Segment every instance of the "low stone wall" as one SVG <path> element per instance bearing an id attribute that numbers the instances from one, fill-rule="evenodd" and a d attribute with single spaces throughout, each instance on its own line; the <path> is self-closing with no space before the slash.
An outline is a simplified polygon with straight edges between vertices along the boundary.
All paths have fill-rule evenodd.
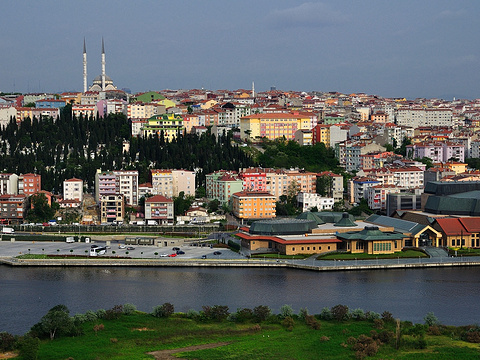
<path id="1" fill-rule="evenodd" d="M 351 265 L 323 266 L 317 264 L 309 265 L 292 263 L 284 261 L 270 260 L 254 260 L 250 259 L 228 260 L 204 259 L 106 259 L 97 258 L 95 259 L 20 259 L 9 257 L 4 257 L 0 259 L 0 264 L 4 264 L 12 266 L 60 266 L 67 267 L 71 266 L 80 267 L 100 267 L 123 266 L 146 267 L 262 267 L 289 268 L 302 270 L 319 271 L 348 271 L 371 270 L 405 269 L 426 268 L 480 266 L 480 262 L 473 261 L 455 262 L 421 263 L 387 264 L 361 265 L 363 264 Z"/>

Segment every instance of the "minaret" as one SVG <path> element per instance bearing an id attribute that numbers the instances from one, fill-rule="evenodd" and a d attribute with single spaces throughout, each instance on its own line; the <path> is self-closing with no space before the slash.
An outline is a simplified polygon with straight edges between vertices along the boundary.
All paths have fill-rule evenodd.
<path id="1" fill-rule="evenodd" d="M 105 91 L 105 58 L 104 41 L 102 36 L 102 53 L 101 57 L 102 67 L 102 76 L 101 74 L 102 82 L 102 91 Z"/>
<path id="2" fill-rule="evenodd" d="M 255 88 L 253 80 L 252 83 L 252 98 L 255 98 Z"/>
<path id="3" fill-rule="evenodd" d="M 87 61 L 86 44 L 85 39 L 84 37 L 83 52 L 83 92 L 85 93 L 87 90 Z"/>

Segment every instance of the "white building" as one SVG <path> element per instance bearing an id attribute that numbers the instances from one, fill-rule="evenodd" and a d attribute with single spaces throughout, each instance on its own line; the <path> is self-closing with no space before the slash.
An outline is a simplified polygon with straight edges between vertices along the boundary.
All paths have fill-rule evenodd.
<path id="1" fill-rule="evenodd" d="M 322 197 L 316 193 L 305 193 L 301 192 L 297 194 L 297 202 L 302 208 L 302 212 L 310 211 L 312 208 L 317 207 L 318 211 L 328 210 L 332 210 L 335 201 L 333 197 L 332 198 Z"/>
<path id="2" fill-rule="evenodd" d="M 83 180 L 75 178 L 70 179 L 66 180 L 63 183 L 63 199 L 66 200 L 75 200 L 81 202 L 83 201 Z"/>

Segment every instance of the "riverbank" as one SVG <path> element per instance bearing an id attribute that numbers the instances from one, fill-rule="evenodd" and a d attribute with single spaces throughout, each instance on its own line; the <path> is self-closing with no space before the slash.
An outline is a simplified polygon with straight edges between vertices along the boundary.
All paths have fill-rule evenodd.
<path id="1" fill-rule="evenodd" d="M 397 262 L 390 260 L 389 262 L 377 260 L 376 263 L 362 263 L 362 261 L 351 262 L 341 261 L 330 262 L 327 264 L 319 264 L 319 260 L 291 261 L 280 260 L 232 259 L 228 260 L 222 259 L 150 259 L 119 259 L 111 258 L 77 259 L 72 258 L 54 259 L 19 259 L 15 257 L 0 257 L 0 264 L 16 267 L 122 267 L 221 267 L 282 268 L 286 268 L 316 271 L 353 271 L 376 270 L 430 268 L 440 268 L 461 267 L 480 266 L 480 261 L 463 258 L 459 262 L 457 258 L 449 258 L 445 260 L 434 262 L 429 262 L 422 260 L 411 259 L 413 262 Z"/>

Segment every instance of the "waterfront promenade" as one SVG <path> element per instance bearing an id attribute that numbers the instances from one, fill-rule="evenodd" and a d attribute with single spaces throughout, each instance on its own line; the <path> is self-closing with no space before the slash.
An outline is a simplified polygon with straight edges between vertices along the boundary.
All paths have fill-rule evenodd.
<path id="1" fill-rule="evenodd" d="M 228 249 L 212 249 L 208 247 L 196 247 L 185 245 L 180 248 L 186 253 L 172 258 L 160 256 L 172 253 L 171 249 L 161 248 L 154 246 L 136 246 L 135 249 L 129 251 L 125 248 L 120 248 L 122 243 L 112 244 L 107 257 L 82 258 L 76 259 L 69 255 L 85 255 L 86 251 L 90 248 L 90 244 L 81 243 L 45 242 L 10 242 L 2 241 L 0 245 L 0 263 L 12 266 L 66 266 L 83 267 L 87 266 L 100 267 L 122 266 L 145 267 L 245 267 L 272 268 L 287 268 L 317 271 L 385 270 L 390 269 L 411 269 L 420 268 L 480 266 L 480 257 L 476 256 L 468 257 L 457 257 L 435 256 L 428 258 L 411 258 L 381 259 L 338 261 L 326 260 L 316 260 L 316 255 L 301 260 L 297 259 L 247 258 L 241 254 L 232 251 Z M 36 254 L 57 255 L 57 259 L 20 259 L 16 256 L 29 253 Z M 214 250 L 219 250 L 221 254 L 213 255 Z M 206 255 L 206 259 L 201 258 Z"/>

